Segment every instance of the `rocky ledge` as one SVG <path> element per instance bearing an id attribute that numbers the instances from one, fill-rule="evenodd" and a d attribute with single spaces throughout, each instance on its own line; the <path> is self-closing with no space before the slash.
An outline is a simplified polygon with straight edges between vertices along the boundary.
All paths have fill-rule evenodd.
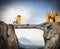
<path id="1" fill-rule="evenodd" d="M 40 29 L 44 31 L 43 37 L 44 37 L 45 44 L 44 49 L 60 49 L 60 22 L 55 22 L 57 23 L 53 22 L 55 23 L 44 23 L 34 26 L 34 28 Z M 10 24 L 7 24 L 1 21 L 0 22 L 0 49 L 18 49 L 18 41 L 14 30 L 14 26 Z"/>
<path id="2" fill-rule="evenodd" d="M 18 49 L 18 41 L 16 36 L 15 33 L 13 25 L 4 23 L 5 22 L 0 21 L 0 49 Z"/>
<path id="3" fill-rule="evenodd" d="M 44 49 L 60 49 L 60 22 L 55 22 L 57 23 L 53 22 L 55 23 L 47 23 L 41 27 L 45 28 L 43 29 L 44 33 L 43 35 L 45 43 Z M 48 24 L 49 24 L 49 25 L 48 26 Z"/>

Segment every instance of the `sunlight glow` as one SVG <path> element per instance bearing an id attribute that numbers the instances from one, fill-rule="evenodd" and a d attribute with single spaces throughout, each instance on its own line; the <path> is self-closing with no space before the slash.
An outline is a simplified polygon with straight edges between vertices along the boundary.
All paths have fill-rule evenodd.
<path id="1" fill-rule="evenodd" d="M 3 10 L 2 13 L 3 13 L 2 16 L 3 16 L 2 20 L 7 23 L 10 24 L 12 24 L 14 21 L 17 15 L 21 15 L 22 17 L 22 24 L 25 23 L 23 24 L 27 23 L 30 17 L 30 12 L 27 8 L 22 6 L 18 7 L 17 6 L 13 7 L 11 6 L 9 6 Z"/>

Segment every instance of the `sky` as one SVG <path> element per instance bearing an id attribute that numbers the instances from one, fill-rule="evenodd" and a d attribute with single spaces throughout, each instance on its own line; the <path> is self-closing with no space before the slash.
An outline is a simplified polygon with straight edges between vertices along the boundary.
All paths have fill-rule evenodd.
<path id="1" fill-rule="evenodd" d="M 1 3 L 0 4 L 1 9 L 0 10 L 0 20 L 1 20 L 7 23 L 11 23 L 9 24 L 13 23 L 17 15 L 21 15 L 22 16 L 22 20 L 21 23 L 24 24 L 28 23 L 32 24 L 35 23 L 33 24 L 38 24 L 44 22 L 46 22 L 45 15 L 46 13 L 51 11 L 52 10 L 56 10 L 54 11 L 60 12 L 60 3 L 59 5 L 60 1 L 58 0 L 52 0 L 54 1 L 50 0 L 49 1 L 47 0 L 0 0 Z"/>
<path id="2" fill-rule="evenodd" d="M 18 15 L 22 15 L 20 16 L 22 17 L 21 24 L 39 24 L 45 22 L 46 22 L 45 14 L 48 12 L 52 11 L 50 10 L 55 10 L 55 11 L 60 13 L 60 0 L 0 0 L 0 20 L 3 21 L 8 24 L 13 24 L 13 23 L 16 19 L 17 14 Z M 15 30 L 16 34 L 18 38 L 24 37 L 30 39 L 28 40 L 41 41 L 42 39 L 42 45 L 44 45 L 43 35 L 43 31 L 41 30 L 30 30 L 32 29 L 28 30 L 20 29 L 22 30 Z M 38 44 L 37 44 L 38 46 L 41 42 Z"/>

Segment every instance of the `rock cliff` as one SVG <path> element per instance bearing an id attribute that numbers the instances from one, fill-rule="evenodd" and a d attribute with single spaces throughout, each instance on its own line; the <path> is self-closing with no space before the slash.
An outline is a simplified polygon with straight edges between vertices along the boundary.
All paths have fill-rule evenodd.
<path id="1" fill-rule="evenodd" d="M 43 35 L 45 43 L 44 49 L 60 49 L 60 22 L 55 22 L 57 23 L 53 22 L 55 23 L 45 23 L 37 25 L 33 25 L 36 26 L 32 28 L 35 28 L 40 29 L 44 31 Z M 0 49 L 18 49 L 18 42 L 17 38 L 15 34 L 14 27 L 13 25 L 4 23 L 5 22 L 0 21 Z M 26 28 L 28 28 L 27 26 Z M 30 26 L 31 28 L 31 25 Z"/>
<path id="2" fill-rule="evenodd" d="M 0 49 L 18 49 L 18 41 L 16 36 L 15 33 L 13 25 L 8 24 L 8 25 L 1 21 L 0 22 Z"/>
<path id="3" fill-rule="evenodd" d="M 43 37 L 44 37 L 45 44 L 44 49 L 60 49 L 60 22 L 56 22 L 58 23 L 48 23 L 43 26 L 44 28 L 43 32 L 44 31 Z M 48 26 L 48 24 L 49 24 L 49 25 Z"/>

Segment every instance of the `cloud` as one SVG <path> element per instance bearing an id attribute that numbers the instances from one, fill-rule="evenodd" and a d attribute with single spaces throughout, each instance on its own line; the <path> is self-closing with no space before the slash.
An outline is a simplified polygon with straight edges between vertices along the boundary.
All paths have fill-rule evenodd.
<path id="1" fill-rule="evenodd" d="M 18 39 L 22 38 L 23 37 L 28 39 L 34 43 L 34 41 L 37 45 L 43 45 L 44 45 L 43 32 L 42 30 L 38 29 L 15 29 L 15 33 L 16 33 Z M 39 44 L 37 42 L 38 41 L 40 41 Z M 19 40 L 19 42 L 20 42 L 20 41 Z M 25 43 L 24 42 L 24 44 L 25 44 Z M 43 44 L 40 44 L 41 43 Z M 35 42 L 35 41 L 36 41 L 36 42 Z"/>
<path id="2" fill-rule="evenodd" d="M 16 5 L 12 5 L 8 6 L 4 7 L 4 8 L 1 13 L 2 21 L 6 22 L 7 23 L 12 24 L 15 19 L 17 15 L 21 15 L 22 17 L 22 24 L 28 23 L 29 18 L 30 20 L 30 14 L 31 16 L 29 9 L 27 7 L 21 6 L 16 6 L 18 5 L 14 6 Z"/>
<path id="3" fill-rule="evenodd" d="M 25 37 L 32 40 L 43 40 L 43 31 L 38 29 L 15 29 L 16 34 L 18 38 Z"/>

